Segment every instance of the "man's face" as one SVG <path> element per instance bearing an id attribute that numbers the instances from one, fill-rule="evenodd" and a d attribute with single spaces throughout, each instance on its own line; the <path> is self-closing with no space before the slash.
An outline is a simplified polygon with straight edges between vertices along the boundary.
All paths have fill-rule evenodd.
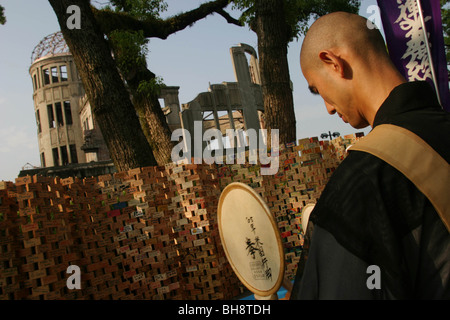
<path id="1" fill-rule="evenodd" d="M 322 67 L 324 68 L 319 68 L 303 70 L 303 73 L 308 83 L 310 91 L 314 94 L 319 95 L 323 98 L 327 111 L 330 115 L 337 114 L 345 123 L 349 123 L 354 128 L 359 129 L 367 127 L 368 123 L 360 113 L 358 106 L 355 102 L 354 96 L 352 92 L 352 84 L 351 80 L 340 77 L 339 75 L 328 68 Z"/>

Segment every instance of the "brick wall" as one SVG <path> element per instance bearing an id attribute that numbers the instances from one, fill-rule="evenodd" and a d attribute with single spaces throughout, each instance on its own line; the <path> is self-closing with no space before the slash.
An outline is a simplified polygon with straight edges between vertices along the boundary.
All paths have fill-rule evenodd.
<path id="1" fill-rule="evenodd" d="M 217 206 L 221 191 L 228 184 L 236 181 L 248 184 L 258 192 L 267 203 L 278 224 L 285 252 L 287 277 L 293 280 L 302 249 L 301 209 L 308 203 L 316 201 L 333 171 L 345 156 L 345 148 L 355 137 L 337 138 L 332 143 L 319 142 L 317 138 L 299 140 L 299 145 L 291 144 L 281 147 L 280 168 L 275 176 L 260 176 L 260 165 L 223 165 L 189 164 L 142 168 L 90 178 L 55 178 L 39 176 L 18 177 L 15 182 L 0 182 L 0 299 L 195 299 L 199 300 L 230 299 L 241 293 L 243 288 L 228 262 L 221 244 L 217 222 Z M 66 282 L 70 275 L 65 272 L 70 264 L 81 268 L 81 289 L 68 290 Z"/>

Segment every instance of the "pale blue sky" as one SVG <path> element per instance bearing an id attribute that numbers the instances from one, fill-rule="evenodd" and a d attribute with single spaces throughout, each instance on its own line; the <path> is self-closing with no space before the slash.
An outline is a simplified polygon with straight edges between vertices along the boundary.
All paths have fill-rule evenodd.
<path id="1" fill-rule="evenodd" d="M 4 6 L 7 22 L 4 26 L 0 26 L 0 180 L 14 181 L 22 167 L 27 163 L 40 166 L 37 136 L 37 131 L 32 98 L 32 86 L 28 70 L 31 64 L 31 54 L 35 46 L 46 36 L 59 30 L 59 26 L 55 15 L 47 0 L 0 0 L 0 4 Z M 180 86 L 180 103 L 186 103 L 194 99 L 198 93 L 207 91 L 209 84 L 235 81 L 229 49 L 239 43 L 245 43 L 257 48 L 257 36 L 246 27 L 239 27 L 229 24 L 218 14 L 208 17 L 164 40 L 150 39 L 148 61 L 150 70 L 164 79 L 165 84 L 172 86 Z M 294 88 L 294 98 L 297 126 L 297 139 L 318 136 L 324 132 L 339 132 L 343 135 L 359 131 L 342 122 L 339 117 L 328 115 L 321 98 L 310 94 L 300 70 L 299 55 L 302 38 L 290 44 L 288 56 L 290 67 L 290 73 Z M 196 7 L 208 0 L 167 0 L 169 8 L 162 16 L 173 15 Z M 366 9 L 371 5 L 376 4 L 376 0 L 362 0 L 360 15 L 368 17 L 372 14 Z M 369 129 L 363 130 L 367 134 Z M 238 17 L 237 12 L 233 16 Z"/>

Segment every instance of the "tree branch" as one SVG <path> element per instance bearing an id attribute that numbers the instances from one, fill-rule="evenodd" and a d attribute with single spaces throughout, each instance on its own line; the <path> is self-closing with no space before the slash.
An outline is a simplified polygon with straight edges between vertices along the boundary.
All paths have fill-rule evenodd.
<path id="1" fill-rule="evenodd" d="M 133 30 L 135 31 L 142 30 L 146 38 L 154 38 L 167 39 L 168 36 L 182 30 L 198 21 L 215 12 L 221 15 L 230 23 L 242 26 L 239 22 L 223 10 L 228 4 L 229 0 L 215 0 L 201 5 L 197 8 L 166 19 L 150 18 L 141 21 L 130 16 L 125 13 L 121 13 L 104 10 L 99 10 L 93 7 L 92 9 L 96 18 L 104 33 L 107 34 L 114 30 L 120 29 L 125 30 Z"/>
<path id="2" fill-rule="evenodd" d="M 236 25 L 241 27 L 245 25 L 244 24 L 238 20 L 232 17 L 231 17 L 229 13 L 222 9 L 218 9 L 220 10 L 215 11 L 223 17 L 225 18 L 225 19 L 228 23 Z"/>

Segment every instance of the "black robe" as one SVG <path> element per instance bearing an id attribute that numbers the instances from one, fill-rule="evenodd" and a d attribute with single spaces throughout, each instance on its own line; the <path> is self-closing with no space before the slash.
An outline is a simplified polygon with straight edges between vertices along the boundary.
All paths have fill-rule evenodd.
<path id="1" fill-rule="evenodd" d="M 359 151 L 352 151 L 333 174 L 310 217 L 304 248 L 290 299 L 450 299 L 450 235 L 429 200 L 399 171 L 373 155 Z M 443 111 L 436 98 L 433 88 L 427 82 L 409 82 L 396 87 L 378 110 L 373 127 L 382 124 L 392 124 L 408 129 L 423 139 L 449 163 L 450 157 L 450 113 Z M 380 288 L 373 288 L 376 271 L 368 266 L 376 266 L 379 271 Z M 421 165 L 420 159 L 417 159 L 417 166 Z"/>

